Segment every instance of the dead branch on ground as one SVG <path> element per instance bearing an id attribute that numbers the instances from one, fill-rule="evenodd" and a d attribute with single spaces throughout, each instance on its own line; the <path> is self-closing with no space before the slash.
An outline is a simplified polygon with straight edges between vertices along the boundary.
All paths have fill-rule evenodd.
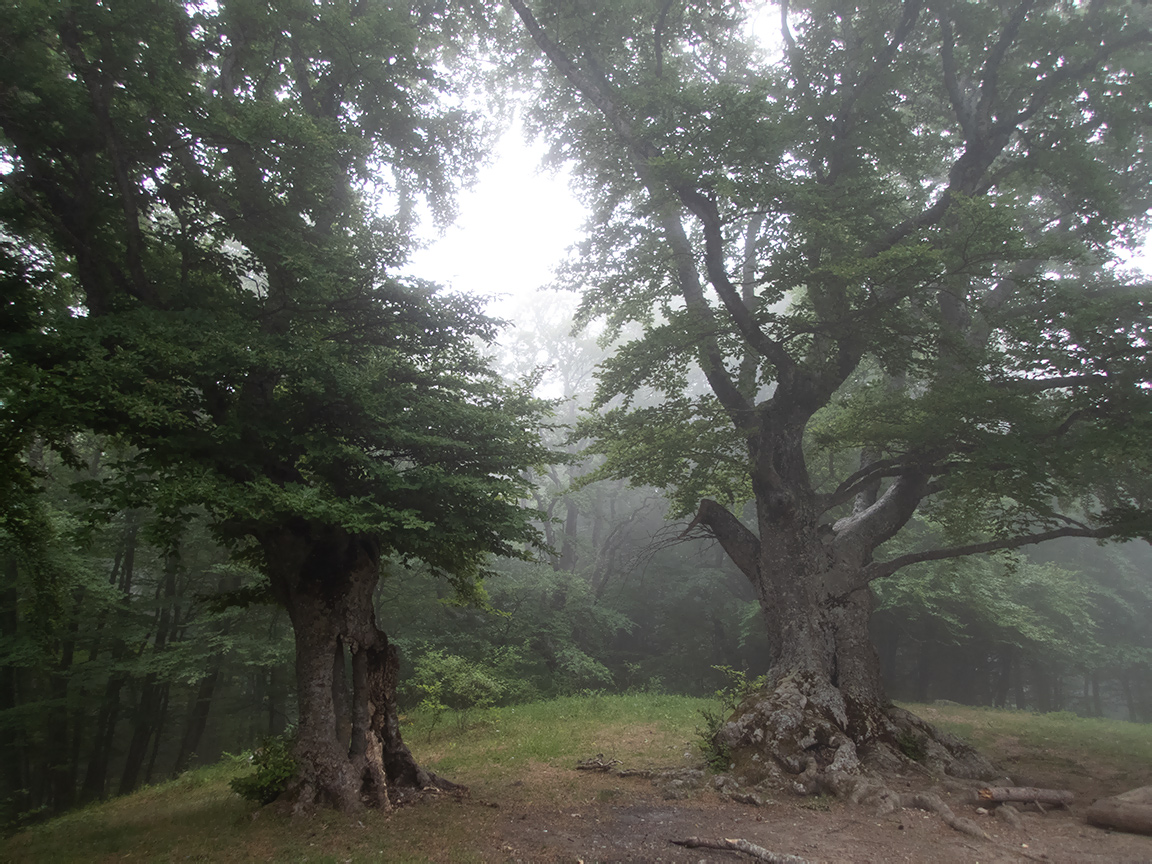
<path id="1" fill-rule="evenodd" d="M 809 864 L 808 860 L 793 855 L 773 852 L 743 839 L 719 839 L 713 840 L 696 837 L 690 837 L 683 840 L 669 840 L 672 844 L 688 848 L 703 848 L 736 851 L 744 853 L 759 861 L 763 861 L 769 864 Z"/>

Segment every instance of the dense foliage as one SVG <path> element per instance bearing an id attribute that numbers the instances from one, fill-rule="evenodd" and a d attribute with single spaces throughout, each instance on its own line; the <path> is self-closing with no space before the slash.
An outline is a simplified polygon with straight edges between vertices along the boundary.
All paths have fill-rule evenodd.
<path id="1" fill-rule="evenodd" d="M 401 743 L 397 701 L 437 717 L 546 696 L 627 689 L 711 694 L 733 668 L 755 679 L 783 657 L 877 703 L 867 618 L 890 694 L 1152 719 L 1147 555 L 1079 540 L 1148 537 L 1149 286 L 1118 263 L 1148 227 L 1149 22 L 1141 4 L 812 3 L 778 8 L 779 42 L 748 3 L 512 3 L 529 36 L 519 44 L 467 3 L 2 2 L 0 6 L 0 564 L 0 821 L 9 824 L 137 785 L 299 724 L 293 756 L 266 746 L 271 768 L 252 790 L 261 799 L 295 782 L 300 800 L 386 805 L 392 786 L 431 783 Z M 555 304 L 514 335 L 508 376 L 485 355 L 496 329 L 479 302 L 400 275 L 420 212 L 443 224 L 489 140 L 470 88 L 485 47 L 534 91 L 531 121 L 575 172 L 595 218 L 560 281 L 584 292 L 577 338 Z M 1019 557 L 965 558 L 1058 538 L 1065 545 Z M 542 382 L 560 400 L 558 429 L 525 383 Z M 816 658 L 812 645 L 835 644 L 840 659 Z M 410 673 L 397 694 L 398 652 Z"/>
<path id="2" fill-rule="evenodd" d="M 437 5 L 392 8 L 381 4 L 267 5 L 244 0 L 199 6 L 161 0 L 124 0 L 105 4 L 7 3 L 0 109 L 4 170 L 0 213 L 1 277 L 6 287 L 0 390 L 6 501 L 32 498 L 38 472 L 26 457 L 32 446 L 47 447 L 77 465 L 76 436 L 93 432 L 117 443 L 116 470 L 84 485 L 88 500 L 111 511 L 149 506 L 164 526 L 163 552 L 176 568 L 181 533 L 192 514 L 205 512 L 218 536 L 263 570 L 266 593 L 289 611 L 296 640 L 300 711 L 300 799 L 362 807 L 356 783 L 368 783 L 367 799 L 386 807 L 390 784 L 422 782 L 393 720 L 394 654 L 374 624 L 371 596 L 383 555 L 422 560 L 471 592 L 491 553 L 519 556 L 536 536 L 520 506 L 523 470 L 543 456 L 537 433 L 542 405 L 495 375 L 479 349 L 494 331 L 474 299 L 440 295 L 424 284 L 392 275 L 405 258 L 416 203 L 443 217 L 482 140 L 478 119 L 457 106 L 466 81 L 437 70 L 468 38 L 468 20 Z M 333 658 L 347 652 L 356 668 L 349 696 L 357 721 L 343 732 L 344 670 Z M 28 515 L 8 508 L 13 525 Z M 368 743 L 388 738 L 387 753 Z"/>

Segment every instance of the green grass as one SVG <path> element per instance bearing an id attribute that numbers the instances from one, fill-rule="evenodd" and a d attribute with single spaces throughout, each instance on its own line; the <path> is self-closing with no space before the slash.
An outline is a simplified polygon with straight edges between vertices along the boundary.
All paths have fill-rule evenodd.
<path id="1" fill-rule="evenodd" d="M 979 749 L 996 750 L 1006 736 L 1014 738 L 1019 744 L 1035 748 L 1071 751 L 1090 750 L 1093 756 L 1101 761 L 1152 764 L 1152 726 L 1100 718 L 1083 718 L 1069 712 L 1044 713 L 951 705 L 946 706 L 909 704 L 902 706 L 942 728 L 967 740 Z"/>
<path id="2" fill-rule="evenodd" d="M 613 803 L 631 794 L 618 777 L 574 771 L 575 762 L 601 753 L 636 768 L 685 764 L 685 749 L 698 762 L 694 733 L 707 700 L 644 693 L 640 695 L 571 697 L 445 719 L 433 729 L 428 718 L 415 715 L 404 734 L 417 759 L 442 775 L 472 787 L 472 799 L 402 809 L 392 814 L 366 813 L 349 816 L 326 812 L 294 821 L 270 809 L 259 810 L 230 791 L 228 781 L 249 769 L 245 760 L 231 759 L 122 798 L 84 808 L 0 841 L 0 862 L 211 862 L 269 861 L 288 862 L 411 862 L 480 860 L 476 848 L 493 848 L 508 811 L 485 806 L 488 801 L 511 807 L 569 808 L 579 802 Z M 1067 714 L 1044 715 L 957 706 L 911 705 L 907 708 L 969 741 L 995 759 L 1009 758 L 1018 766 L 1059 778 L 1090 771 L 1141 774 L 1152 761 L 1152 726 L 1080 718 Z"/>
<path id="3" fill-rule="evenodd" d="M 481 775 L 496 772 L 518 771 L 525 760 L 550 763 L 579 760 L 598 754 L 635 764 L 654 761 L 665 763 L 695 737 L 695 727 L 700 724 L 699 709 L 708 705 L 708 700 L 666 695 L 641 694 L 564 697 L 548 701 L 465 714 L 466 727 L 462 729 L 456 721 L 443 722 L 429 733 L 426 720 L 417 716 L 405 739 L 418 746 L 433 769 L 446 774 Z"/>
<path id="4" fill-rule="evenodd" d="M 0 861 L 47 863 L 123 860 L 158 862 L 210 861 L 376 862 L 470 861 L 477 833 L 494 832 L 499 813 L 481 802 L 496 798 L 544 805 L 565 803 L 582 781 L 573 770 L 576 761 L 601 753 L 633 767 L 681 763 L 705 700 L 659 694 L 573 697 L 446 718 L 429 731 L 429 719 L 415 714 L 404 735 L 418 760 L 443 776 L 471 787 L 475 802 L 406 808 L 389 815 L 369 812 L 350 817 L 327 811 L 296 822 L 269 809 L 259 810 L 229 790 L 229 780 L 250 770 L 246 760 L 232 759 L 190 772 L 176 780 L 61 816 L 0 842 Z"/>
<path id="5" fill-rule="evenodd" d="M 1148 766 L 1152 764 L 1152 725 L 1078 716 L 1069 712 L 1038 713 L 951 705 L 910 705 L 903 706 L 945 730 L 962 738 L 990 757 L 1011 777 L 1025 779 L 1028 785 L 1075 785 L 1073 781 L 1097 781 L 1101 786 L 1093 791 L 1111 794 L 1146 783 Z"/>

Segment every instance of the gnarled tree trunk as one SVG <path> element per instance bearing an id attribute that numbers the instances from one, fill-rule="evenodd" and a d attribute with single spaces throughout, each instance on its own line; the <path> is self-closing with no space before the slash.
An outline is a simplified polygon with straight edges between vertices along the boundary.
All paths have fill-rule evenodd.
<path id="1" fill-rule="evenodd" d="M 731 753 L 734 773 L 753 784 L 768 779 L 792 784 L 797 791 L 814 792 L 831 784 L 836 775 L 855 774 L 869 768 L 887 772 L 918 761 L 935 770 L 961 777 L 988 777 L 995 773 L 991 765 L 967 745 L 888 703 L 881 680 L 879 660 L 868 631 L 873 599 L 862 571 L 870 559 L 870 546 L 852 543 L 850 523 L 822 526 L 812 517 L 805 526 L 795 518 L 803 511 L 776 512 L 772 520 L 761 519 L 757 536 L 720 505 L 705 500 L 696 521 L 705 524 L 751 581 L 768 624 L 773 654 L 766 688 L 747 697 L 717 734 L 717 742 Z"/>
<path id="2" fill-rule="evenodd" d="M 262 539 L 274 590 L 289 614 L 295 632 L 299 717 L 295 755 L 300 773 L 285 794 L 298 813 L 323 804 L 349 812 L 366 806 L 388 809 L 407 791 L 430 788 L 451 789 L 460 788 L 419 767 L 401 737 L 395 702 L 399 656 L 376 623 L 372 599 L 379 575 L 379 548 L 373 539 L 326 526 L 299 524 Z"/>

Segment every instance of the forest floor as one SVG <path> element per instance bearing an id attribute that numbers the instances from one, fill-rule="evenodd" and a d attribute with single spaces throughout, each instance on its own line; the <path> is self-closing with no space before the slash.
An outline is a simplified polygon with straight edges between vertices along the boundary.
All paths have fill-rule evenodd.
<path id="1" fill-rule="evenodd" d="M 1095 799 L 1152 783 L 1152 727 L 1071 717 L 933 705 L 908 708 L 979 746 L 1018 785 L 1071 789 L 1076 797 L 1071 809 L 1021 809 L 1021 827 L 978 812 L 961 789 L 935 786 L 930 778 L 905 778 L 902 790 L 933 789 L 960 815 L 975 819 L 988 835 L 987 841 L 956 832 L 932 814 L 912 809 L 878 816 L 875 808 L 826 798 L 801 798 L 786 792 L 766 797 L 760 806 L 734 801 L 715 790 L 716 775 L 703 773 L 692 730 L 704 701 L 665 696 L 602 696 L 521 706 L 430 729 L 417 725 L 408 737 L 417 756 L 439 772 L 471 787 L 467 797 L 445 796 L 387 814 L 343 815 L 329 812 L 293 821 L 272 807 L 257 810 L 228 791 L 227 780 L 239 771 L 237 761 L 192 772 L 175 781 L 56 819 L 0 843 L 0 861 L 27 862 L 77 861 L 540 862 L 716 862 L 753 860 L 739 853 L 677 847 L 671 840 L 737 838 L 814 862 L 1139 862 L 1152 862 L 1152 837 L 1106 831 L 1085 824 L 1084 812 Z M 617 770 L 669 769 L 674 773 L 654 777 L 576 770 L 576 760 L 600 755 Z"/>

